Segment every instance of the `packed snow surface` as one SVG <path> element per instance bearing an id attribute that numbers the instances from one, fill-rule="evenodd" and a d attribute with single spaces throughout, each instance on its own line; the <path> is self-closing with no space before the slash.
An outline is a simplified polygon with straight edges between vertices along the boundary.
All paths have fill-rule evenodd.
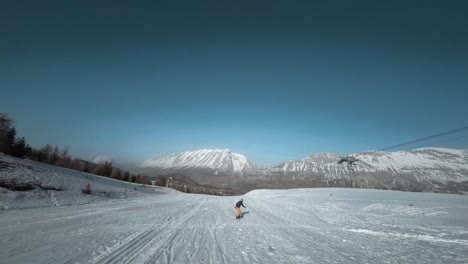
<path id="1" fill-rule="evenodd" d="M 377 190 L 328 188 L 330 189 L 255 190 L 243 196 L 246 208 L 242 208 L 244 218 L 236 221 L 234 204 L 241 197 L 222 197 L 169 192 L 165 194 L 109 200 L 89 204 L 10 210 L 0 213 L 0 263 L 308 263 L 468 263 L 468 197 L 463 195 L 423 193 L 410 193 Z"/>

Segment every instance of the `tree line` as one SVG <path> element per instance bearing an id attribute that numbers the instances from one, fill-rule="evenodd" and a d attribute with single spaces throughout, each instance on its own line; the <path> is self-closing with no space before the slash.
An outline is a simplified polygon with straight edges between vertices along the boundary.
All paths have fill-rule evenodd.
<path id="1" fill-rule="evenodd" d="M 0 152 L 9 155 L 20 158 L 26 158 L 40 162 L 84 172 L 90 173 L 119 180 L 143 184 L 151 184 L 150 177 L 147 175 L 132 174 L 128 171 L 124 171 L 113 166 L 111 162 L 106 162 L 99 164 L 76 158 L 70 157 L 68 147 L 63 147 L 61 150 L 59 147 L 48 144 L 40 148 L 34 148 L 29 145 L 24 137 L 18 138 L 16 129 L 13 121 L 6 113 L 0 113 Z"/>

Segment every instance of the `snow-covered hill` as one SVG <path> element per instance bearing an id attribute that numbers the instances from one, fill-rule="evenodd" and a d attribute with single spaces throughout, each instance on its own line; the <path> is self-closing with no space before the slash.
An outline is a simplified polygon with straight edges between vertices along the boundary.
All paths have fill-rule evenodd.
<path id="1" fill-rule="evenodd" d="M 145 161 L 137 165 L 141 169 L 146 169 L 153 172 L 170 172 L 193 171 L 204 171 L 216 175 L 220 174 L 229 175 L 245 175 L 255 173 L 257 170 L 256 166 L 243 155 L 236 153 L 234 153 L 228 149 L 201 149 L 203 150 L 190 151 L 186 151 L 179 153 L 165 156 L 161 156 Z"/>
<path id="2" fill-rule="evenodd" d="M 18 159 L 6 155 L 0 154 L 0 211 L 13 209 L 71 205 L 96 203 L 150 196 L 170 192 L 171 190 L 154 186 L 143 186 L 99 176 L 37 162 L 29 160 Z M 81 191 L 89 184 L 91 190 L 91 194 L 85 194 Z"/>

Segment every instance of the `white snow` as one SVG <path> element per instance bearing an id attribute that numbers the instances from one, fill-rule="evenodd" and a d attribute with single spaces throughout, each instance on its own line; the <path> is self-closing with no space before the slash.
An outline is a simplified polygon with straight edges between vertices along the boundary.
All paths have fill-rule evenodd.
<path id="1" fill-rule="evenodd" d="M 467 150 L 457 149 L 452 149 L 436 147 L 427 147 L 425 148 L 419 148 L 412 150 L 415 151 L 427 151 L 425 150 L 433 151 L 449 153 L 453 155 L 457 155 L 462 156 L 466 154 L 467 152 Z"/>
<path id="2" fill-rule="evenodd" d="M 91 201 L 78 200 L 66 206 L 54 206 L 8 210 L 0 213 L 0 263 L 308 263 L 468 263 L 468 196 L 462 195 L 423 193 L 408 193 L 392 191 L 330 188 L 326 189 L 256 190 L 243 196 L 246 208 L 241 208 L 245 216 L 240 220 L 235 220 L 234 204 L 241 197 L 226 197 L 186 194 L 159 188 L 157 193 L 146 187 L 130 196 L 113 199 L 105 197 Z M 59 178 L 68 177 L 64 182 L 72 186 L 61 194 L 73 197 L 87 178 L 80 182 L 81 173 L 21 160 L 22 165 L 31 165 L 33 169 L 19 166 L 17 176 L 21 178 L 21 172 L 26 172 L 40 179 L 51 177 L 50 184 L 57 184 Z M 122 190 L 133 190 L 134 185 L 118 182 L 87 174 L 95 181 L 96 188 L 118 193 Z M 16 159 L 1 157 L 2 161 L 18 163 Z M 59 203 L 66 199 L 53 192 Z M 47 172 L 36 170 L 47 168 Z"/>
<path id="3" fill-rule="evenodd" d="M 459 244 L 464 246 L 468 246 L 468 240 L 456 239 L 443 239 L 432 236 L 426 235 L 417 235 L 401 233 L 390 233 L 370 230 L 364 229 L 349 229 L 349 231 L 354 232 L 361 233 L 378 236 L 383 237 L 387 236 L 391 236 L 399 238 L 403 238 L 419 240 L 438 243 L 452 243 Z"/>

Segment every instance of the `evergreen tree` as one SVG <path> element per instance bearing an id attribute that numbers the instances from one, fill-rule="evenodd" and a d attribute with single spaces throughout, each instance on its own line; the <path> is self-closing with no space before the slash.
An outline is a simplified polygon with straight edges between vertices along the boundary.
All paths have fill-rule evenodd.
<path id="1" fill-rule="evenodd" d="M 11 138 L 11 134 L 9 135 L 11 131 L 12 127 L 12 121 L 8 116 L 7 114 L 1 113 L 0 114 L 0 152 L 7 154 L 9 151 L 10 147 L 14 142 L 14 138 L 12 141 Z M 15 133 L 16 135 L 16 130 Z"/>
<path id="2" fill-rule="evenodd" d="M 9 129 L 5 136 L 4 140 L 5 147 L 5 151 L 4 153 L 8 154 L 12 154 L 12 148 L 15 142 L 16 136 L 16 129 L 13 127 Z"/>
<path id="3" fill-rule="evenodd" d="M 21 139 L 17 140 L 16 141 L 11 147 L 10 149 L 10 153 L 11 155 L 16 157 L 23 158 L 30 155 L 32 150 L 32 149 L 26 142 L 25 138 L 23 136 Z"/>

